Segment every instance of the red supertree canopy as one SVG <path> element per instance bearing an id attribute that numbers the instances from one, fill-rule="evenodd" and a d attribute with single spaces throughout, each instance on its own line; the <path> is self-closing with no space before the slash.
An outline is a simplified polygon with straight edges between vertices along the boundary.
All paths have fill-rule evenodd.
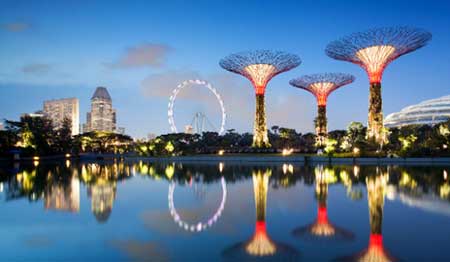
<path id="1" fill-rule="evenodd" d="M 226 70 L 242 75 L 249 79 L 254 86 L 256 94 L 264 94 L 267 83 L 276 75 L 296 67 L 301 64 L 301 59 L 296 55 L 291 54 L 279 51 L 263 50 L 256 50 L 254 51 L 249 51 L 232 54 L 224 58 L 219 62 L 220 66 Z"/>
<path id="2" fill-rule="evenodd" d="M 344 85 L 352 83 L 356 79 L 352 75 L 340 73 L 326 73 L 322 74 L 317 74 L 307 75 L 291 80 L 290 83 L 292 86 L 300 88 L 308 91 L 315 95 L 319 106 L 326 106 L 327 98 L 331 92 Z"/>
<path id="3" fill-rule="evenodd" d="M 413 51 L 421 47 L 425 46 L 432 37 L 430 33 L 421 29 L 406 27 L 386 27 L 373 29 L 363 32 L 357 32 L 338 40 L 331 42 L 326 49 L 326 54 L 334 59 L 348 61 L 359 65 L 365 69 L 368 74 L 371 83 L 377 83 L 381 82 L 382 75 L 385 68 L 390 62 L 403 55 Z"/>

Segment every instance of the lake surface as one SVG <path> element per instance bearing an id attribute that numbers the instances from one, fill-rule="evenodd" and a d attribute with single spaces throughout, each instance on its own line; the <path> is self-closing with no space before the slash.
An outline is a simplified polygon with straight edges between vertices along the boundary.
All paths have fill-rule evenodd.
<path id="1" fill-rule="evenodd" d="M 13 165 L 0 168 L 0 261 L 74 260 L 79 261 L 143 260 L 198 261 L 287 260 L 322 261 L 450 261 L 449 245 L 450 241 L 450 167 L 428 167 L 321 165 L 304 166 L 300 164 L 246 164 L 216 163 L 199 164 L 183 163 L 168 164 L 143 162 L 66 162 L 47 164 L 36 162 L 32 165 Z"/>

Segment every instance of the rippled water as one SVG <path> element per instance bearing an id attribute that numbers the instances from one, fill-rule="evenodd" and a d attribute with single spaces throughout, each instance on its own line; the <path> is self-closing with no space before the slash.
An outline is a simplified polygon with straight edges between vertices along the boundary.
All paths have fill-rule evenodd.
<path id="1" fill-rule="evenodd" d="M 237 260 L 370 261 L 450 261 L 448 246 L 450 238 L 450 182 L 448 177 L 449 167 L 354 166 L 330 166 L 326 165 L 306 166 L 295 164 L 256 165 L 223 163 L 194 164 L 184 163 L 169 164 L 138 162 L 102 162 L 80 163 L 67 161 L 60 163 L 36 163 L 30 166 L 12 166 L 0 168 L 0 260 L 78 260 L 164 260 L 187 261 Z"/>

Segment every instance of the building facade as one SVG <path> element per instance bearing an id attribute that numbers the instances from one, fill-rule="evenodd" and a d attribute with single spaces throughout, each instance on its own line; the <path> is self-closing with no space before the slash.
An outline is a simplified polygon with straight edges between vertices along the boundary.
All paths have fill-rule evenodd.
<path id="1" fill-rule="evenodd" d="M 104 87 L 97 87 L 91 99 L 91 111 L 87 113 L 86 122 L 83 128 L 83 132 L 102 131 L 116 132 L 116 110 L 112 106 L 112 100 L 106 88 Z"/>
<path id="2" fill-rule="evenodd" d="M 72 135 L 77 135 L 80 133 L 79 126 L 80 126 L 79 121 L 79 100 L 76 98 L 67 98 L 63 99 L 60 99 L 44 101 L 43 112 L 45 116 L 52 120 L 54 125 L 57 129 L 62 127 L 63 122 L 65 118 L 69 119 L 71 122 L 71 127 Z"/>
<path id="3" fill-rule="evenodd" d="M 450 119 L 450 95 L 438 98 L 425 101 L 418 104 L 406 107 L 400 111 L 389 115 L 385 119 L 383 124 L 387 127 L 399 127 L 407 125 L 433 125 Z"/>

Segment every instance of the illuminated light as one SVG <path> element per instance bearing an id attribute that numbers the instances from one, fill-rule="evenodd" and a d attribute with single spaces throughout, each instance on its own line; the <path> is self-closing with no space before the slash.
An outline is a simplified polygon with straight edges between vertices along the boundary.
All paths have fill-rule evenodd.
<path id="1" fill-rule="evenodd" d="M 284 148 L 282 151 L 282 155 L 284 156 L 291 155 L 293 153 L 293 149 L 291 148 Z"/>
<path id="2" fill-rule="evenodd" d="M 448 174 L 446 170 L 443 170 L 443 176 L 444 180 L 447 180 L 448 176 Z"/>
<path id="3" fill-rule="evenodd" d="M 353 153 L 356 155 L 360 153 L 360 149 L 356 147 L 354 148 L 353 149 Z"/>
<path id="4" fill-rule="evenodd" d="M 168 141 L 165 147 L 165 150 L 170 153 L 172 153 L 174 150 L 175 149 L 172 143 L 172 142 L 169 141 L 169 143 Z"/>
<path id="5" fill-rule="evenodd" d="M 0 193 L 3 192 L 4 188 L 3 182 L 0 182 Z"/>
<path id="6" fill-rule="evenodd" d="M 326 109 L 327 99 L 330 94 L 337 89 L 345 85 L 352 83 L 356 79 L 352 75 L 340 73 L 325 73 L 321 74 L 315 74 L 307 75 L 294 79 L 289 82 L 292 86 L 305 90 L 311 93 L 316 97 L 317 101 L 318 111 L 317 116 L 315 120 L 315 126 L 317 138 L 316 145 L 320 147 L 324 145 L 326 141 L 327 131 L 327 122 Z"/>
<path id="7" fill-rule="evenodd" d="M 65 163 L 66 167 L 69 168 L 70 166 L 70 162 L 71 164 L 70 160 L 66 160 Z"/>
<path id="8" fill-rule="evenodd" d="M 225 163 L 221 162 L 219 164 L 219 172 L 222 173 L 224 168 L 224 164 Z"/>
<path id="9" fill-rule="evenodd" d="M 287 172 L 287 168 L 288 170 L 287 164 L 283 164 L 282 168 L 283 172 L 283 174 L 286 174 Z"/>
<path id="10" fill-rule="evenodd" d="M 273 76 L 276 71 L 276 67 L 274 65 L 268 64 L 253 64 L 246 66 L 244 69 L 245 72 L 253 82 L 256 94 L 264 94 L 266 86 L 271 77 Z"/>
<path id="11" fill-rule="evenodd" d="M 181 217 L 178 213 L 175 207 L 174 203 L 174 199 L 175 183 L 173 182 L 169 185 L 168 196 L 168 204 L 171 216 L 176 224 L 183 228 L 187 231 L 196 232 L 200 232 L 205 230 L 212 226 L 219 219 L 222 214 L 225 207 L 226 199 L 227 195 L 226 182 L 224 177 L 221 178 L 222 193 L 222 197 L 221 202 L 218 208 L 214 214 L 211 218 L 204 222 L 198 222 L 193 224 L 189 224 L 183 221 Z"/>
<path id="12" fill-rule="evenodd" d="M 450 194 L 450 185 L 446 183 L 442 185 L 441 185 L 439 189 L 439 193 L 441 198 L 445 199 L 449 198 Z"/>
<path id="13" fill-rule="evenodd" d="M 38 156 L 33 156 L 33 160 L 38 161 L 39 161 L 40 157 Z"/>
<path id="14" fill-rule="evenodd" d="M 71 156 L 71 154 L 67 154 L 69 153 L 65 154 L 66 159 L 67 158 L 70 158 Z"/>
<path id="15" fill-rule="evenodd" d="M 218 155 L 224 155 L 225 150 L 219 150 L 218 153 Z"/>
<path id="16" fill-rule="evenodd" d="M 188 80 L 184 81 L 180 84 L 172 91 L 173 95 L 169 97 L 168 112 L 168 122 L 173 133 L 178 133 L 177 128 L 175 124 L 173 108 L 178 94 L 179 94 L 182 89 L 196 85 L 200 86 L 205 87 L 214 94 L 219 104 L 221 111 L 221 124 L 218 132 L 221 136 L 225 131 L 226 113 L 223 100 L 216 89 L 209 83 L 206 81 L 197 79 L 195 80 Z M 153 150 L 153 147 L 148 149 Z"/>
<path id="17" fill-rule="evenodd" d="M 389 45 L 379 45 L 375 46 L 372 46 L 361 49 L 354 54 L 359 58 L 367 72 L 371 83 L 377 83 L 381 82 L 382 75 L 385 68 L 387 64 L 391 59 L 392 54 L 396 51 L 396 47 Z"/>
<path id="18" fill-rule="evenodd" d="M 327 103 L 327 99 L 330 92 L 334 90 L 336 86 L 336 84 L 331 82 L 317 82 L 319 83 L 315 83 L 311 84 L 310 89 L 311 87 L 311 92 L 316 96 L 318 105 L 326 105 Z"/>
<path id="19" fill-rule="evenodd" d="M 355 165 L 353 167 L 353 174 L 356 178 L 357 177 L 359 176 L 360 168 L 359 166 Z"/>
<path id="20" fill-rule="evenodd" d="M 339 60 L 347 61 L 358 65 L 365 69 L 368 75 L 370 82 L 369 107 L 367 135 L 369 139 L 374 139 L 381 146 L 386 143 L 383 132 L 383 119 L 382 106 L 381 83 L 383 72 L 387 65 L 395 59 L 403 55 L 418 49 L 424 46 L 431 40 L 432 36 L 430 33 L 421 29 L 409 27 L 383 27 L 355 33 L 332 42 L 326 48 L 326 54 L 332 58 Z"/>
<path id="21" fill-rule="evenodd" d="M 36 161 L 33 161 L 33 164 L 36 168 L 39 164 L 39 161 L 38 160 L 34 160 Z"/>
<path id="22" fill-rule="evenodd" d="M 232 54 L 226 57 L 219 62 L 221 67 L 228 71 L 239 74 L 247 78 L 252 82 L 256 95 L 256 106 L 252 147 L 261 148 L 271 147 L 268 138 L 265 112 L 264 95 L 267 84 L 274 76 L 292 69 L 300 65 L 301 61 L 298 56 L 283 52 L 267 50 L 254 50 L 256 51 L 251 51 Z"/>
<path id="23" fill-rule="evenodd" d="M 256 256 L 262 256 L 273 255 L 276 251 L 276 247 L 272 240 L 271 240 L 267 234 L 265 221 L 257 221 L 256 223 L 254 236 L 252 237 L 251 241 L 247 244 L 245 248 L 247 252 L 251 255 Z"/>
<path id="24" fill-rule="evenodd" d="M 449 147 L 445 144 L 443 144 L 443 149 L 447 149 Z"/>
<path id="25" fill-rule="evenodd" d="M 288 164 L 284 163 L 282 167 L 283 173 L 283 174 L 287 174 L 288 173 L 293 174 L 294 170 L 294 168 L 292 164 Z"/>
<path id="26" fill-rule="evenodd" d="M 175 172 L 175 168 L 174 165 L 168 165 L 165 170 L 165 174 L 168 179 L 171 179 L 173 176 Z"/>

